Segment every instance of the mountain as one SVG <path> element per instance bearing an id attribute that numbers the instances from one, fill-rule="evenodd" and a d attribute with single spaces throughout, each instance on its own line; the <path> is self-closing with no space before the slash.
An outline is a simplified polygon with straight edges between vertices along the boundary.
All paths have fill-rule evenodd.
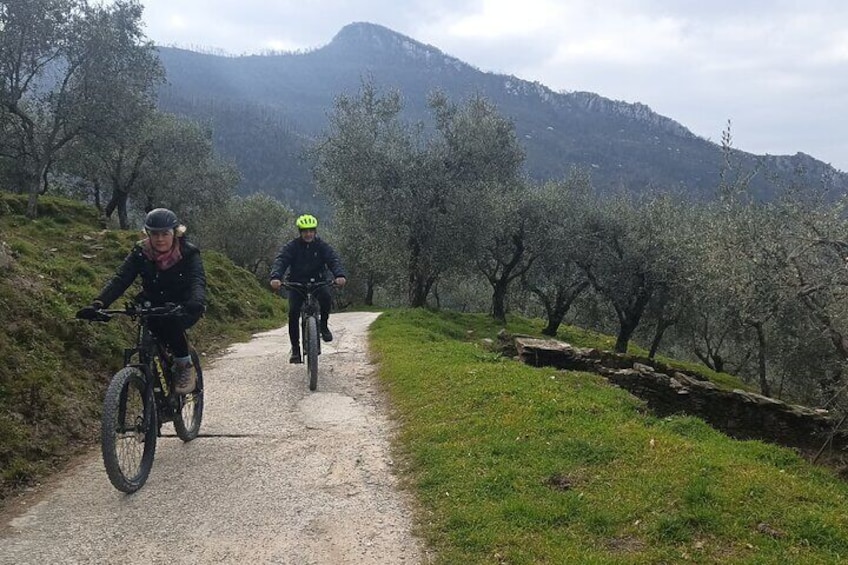
<path id="1" fill-rule="evenodd" d="M 699 200 L 714 196 L 724 158 L 719 145 L 695 135 L 680 123 L 656 113 L 644 104 L 611 100 L 591 92 L 555 92 L 539 83 L 482 71 L 435 48 L 378 25 L 357 22 L 343 27 L 328 45 L 307 52 L 229 57 L 169 48 L 158 49 L 169 80 L 160 93 L 160 109 L 200 119 L 213 125 L 217 150 L 236 162 L 243 174 L 242 192 L 262 191 L 277 196 L 295 207 L 323 206 L 314 196 L 308 164 L 302 153 L 325 128 L 336 97 L 341 93 L 356 94 L 366 76 L 381 88 L 397 88 L 404 97 L 407 120 L 429 119 L 426 103 L 428 94 L 438 88 L 458 103 L 479 92 L 497 105 L 502 114 L 511 118 L 527 153 L 527 175 L 538 180 L 564 178 L 574 165 L 591 170 L 594 184 L 600 190 L 642 190 L 649 186 L 682 191 Z M 843 191 L 848 187 L 847 175 L 801 152 L 791 156 L 759 156 L 735 150 L 733 159 L 745 170 L 761 170 L 750 183 L 754 194 L 766 199 L 775 191 L 775 184 L 801 181 L 814 187 L 826 182 Z"/>

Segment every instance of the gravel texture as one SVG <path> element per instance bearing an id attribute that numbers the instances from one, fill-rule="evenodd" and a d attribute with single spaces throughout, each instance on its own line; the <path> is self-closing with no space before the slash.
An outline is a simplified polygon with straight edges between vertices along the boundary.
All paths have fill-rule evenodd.
<path id="1" fill-rule="evenodd" d="M 335 341 L 321 346 L 318 391 L 309 392 L 305 365 L 288 365 L 289 346 L 286 328 L 261 334 L 205 364 L 206 403 L 200 438 L 185 445 L 173 435 L 171 424 L 166 425 L 158 444 L 153 469 L 146 485 L 134 495 L 125 495 L 111 488 L 97 450 L 26 496 L 12 501 L 0 518 L 0 564 L 94 563 L 155 564 L 267 563 L 272 564 L 409 564 L 427 562 L 425 548 L 412 533 L 411 500 L 397 485 L 389 443 L 393 430 L 368 361 L 366 331 L 378 313 L 339 313 L 330 318 Z"/>

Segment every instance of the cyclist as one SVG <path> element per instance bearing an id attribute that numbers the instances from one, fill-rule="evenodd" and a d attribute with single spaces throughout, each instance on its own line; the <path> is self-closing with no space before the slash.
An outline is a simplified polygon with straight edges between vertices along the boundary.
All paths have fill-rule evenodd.
<path id="1" fill-rule="evenodd" d="M 325 280 L 328 269 L 335 279 L 335 284 L 340 287 L 346 284 L 346 276 L 342 264 L 335 250 L 327 243 L 317 236 L 318 221 L 313 215 L 305 214 L 297 218 L 296 223 L 299 233 L 298 237 L 281 246 L 274 261 L 270 275 L 270 285 L 275 291 L 281 289 L 283 276 L 288 269 L 288 279 L 294 282 L 305 283 L 314 281 Z M 299 319 L 303 301 L 301 294 L 291 290 L 288 297 L 289 303 L 288 328 L 292 348 L 290 363 L 302 363 L 299 335 Z M 321 310 L 320 330 L 322 341 L 332 342 L 333 336 L 328 326 L 328 322 L 332 301 L 329 289 L 325 287 L 318 290 L 316 294 Z"/>
<path id="2" fill-rule="evenodd" d="M 184 236 L 186 227 L 180 223 L 175 213 L 166 208 L 158 208 L 149 212 L 145 218 L 144 227 L 147 237 L 136 244 L 91 305 L 78 310 L 76 317 L 83 319 L 94 319 L 98 309 L 107 307 L 121 296 L 140 274 L 142 282 L 142 292 L 135 298 L 139 301 L 148 301 L 154 306 L 162 306 L 168 303 L 182 304 L 184 315 L 172 317 L 150 318 L 149 329 L 174 355 L 176 367 L 175 391 L 179 394 L 189 394 L 195 390 L 196 380 L 185 331 L 196 323 L 205 311 L 206 289 L 205 273 L 199 249 L 187 241 Z"/>

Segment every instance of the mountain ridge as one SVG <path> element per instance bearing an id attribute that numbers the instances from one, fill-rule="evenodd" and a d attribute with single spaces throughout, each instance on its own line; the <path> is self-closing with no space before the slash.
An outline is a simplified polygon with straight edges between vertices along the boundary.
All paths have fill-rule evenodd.
<path id="1" fill-rule="evenodd" d="M 485 72 L 438 49 L 377 24 L 356 21 L 343 27 L 327 44 L 309 51 L 228 57 L 162 47 L 158 48 L 169 81 L 160 94 L 160 109 L 207 121 L 214 127 L 218 151 L 234 160 L 245 176 L 240 192 L 265 192 L 300 206 L 323 206 L 313 190 L 308 163 L 302 159 L 304 149 L 326 130 L 335 99 L 342 94 L 355 95 L 364 80 L 372 80 L 379 89 L 397 89 L 405 99 L 404 119 L 428 122 L 427 97 L 433 90 L 441 90 L 457 103 L 479 93 L 492 101 L 512 122 L 527 154 L 526 171 L 529 177 L 540 181 L 565 177 L 574 165 L 591 171 L 594 185 L 601 191 L 658 188 L 684 192 L 693 198 L 706 199 L 715 196 L 724 159 L 720 145 L 696 135 L 676 120 L 657 113 L 645 104 L 613 100 L 596 93 L 581 91 L 554 91 L 543 84 L 508 75 Z M 770 198 L 775 191 L 775 184 L 826 182 L 841 191 L 848 187 L 848 175 L 802 152 L 791 155 L 756 155 L 733 148 L 733 157 L 744 170 L 760 169 L 763 174 L 753 175 L 751 189 L 756 198 Z M 262 135 L 253 134 L 256 116 L 263 116 Z M 251 145 L 233 143 L 231 139 L 250 140 Z M 261 154 L 265 162 L 258 162 L 253 153 Z M 242 121 L 237 118 L 240 109 L 246 113 Z"/>

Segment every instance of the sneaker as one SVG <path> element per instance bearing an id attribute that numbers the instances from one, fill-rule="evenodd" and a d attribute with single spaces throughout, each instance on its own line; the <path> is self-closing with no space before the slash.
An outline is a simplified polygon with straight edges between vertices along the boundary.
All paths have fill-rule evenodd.
<path id="1" fill-rule="evenodd" d="M 180 395 L 185 395 L 194 392 L 196 385 L 196 376 L 194 370 L 193 364 L 190 362 L 186 364 L 178 361 L 175 364 L 176 371 L 175 378 L 175 392 Z"/>
<path id="2" fill-rule="evenodd" d="M 320 331 L 321 337 L 324 342 L 330 342 L 333 340 L 333 336 L 329 328 L 322 328 Z"/>
<path id="3" fill-rule="evenodd" d="M 299 347 L 293 347 L 290 358 L 290 363 L 295 364 L 299 364 L 303 363 L 301 353 Z"/>

